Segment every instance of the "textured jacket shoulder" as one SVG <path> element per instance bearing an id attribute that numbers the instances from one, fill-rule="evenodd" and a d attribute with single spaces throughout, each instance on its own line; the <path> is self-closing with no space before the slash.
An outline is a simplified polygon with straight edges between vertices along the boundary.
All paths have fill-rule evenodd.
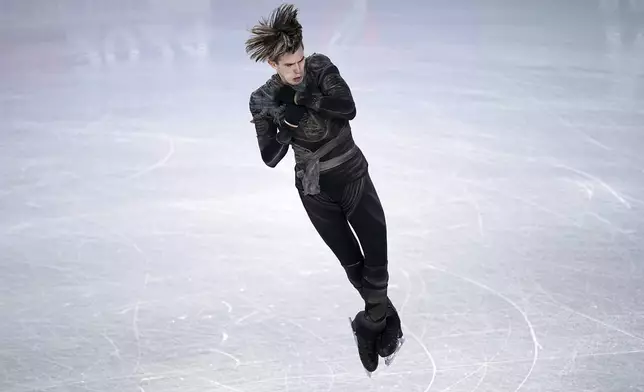
<path id="1" fill-rule="evenodd" d="M 319 53 L 312 53 L 307 60 L 307 70 L 317 77 L 317 78 L 321 77 L 327 69 L 335 66 L 329 57 L 323 54 Z M 320 80 L 318 79 L 318 83 Z"/>

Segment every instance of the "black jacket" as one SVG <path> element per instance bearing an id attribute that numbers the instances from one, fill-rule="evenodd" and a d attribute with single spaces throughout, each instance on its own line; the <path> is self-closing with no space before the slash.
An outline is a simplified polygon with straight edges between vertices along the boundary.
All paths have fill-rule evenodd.
<path id="1" fill-rule="evenodd" d="M 303 90 L 303 94 L 309 97 L 306 101 L 307 113 L 295 130 L 284 123 L 284 105 L 280 106 L 275 99 L 276 94 L 284 84 L 276 73 L 269 80 L 250 95 L 249 107 L 255 127 L 261 156 L 264 163 L 270 167 L 275 167 L 284 157 L 291 145 L 295 151 L 296 171 L 304 164 L 300 157 L 303 152 L 313 152 L 340 133 L 343 128 L 350 127 L 349 121 L 356 117 L 356 109 L 350 89 L 337 68 L 326 55 L 316 53 L 307 57 L 305 63 L 305 79 L 301 85 L 294 88 Z M 355 144 L 353 137 L 349 131 L 349 137 L 319 160 L 323 162 L 341 155 L 352 149 L 357 151 L 352 157 L 341 165 L 320 175 L 320 185 L 323 189 L 328 186 L 341 185 L 354 180 L 366 173 L 368 164 L 363 154 Z M 288 134 L 288 138 L 277 137 L 278 132 Z M 296 180 L 296 186 L 302 185 Z"/>

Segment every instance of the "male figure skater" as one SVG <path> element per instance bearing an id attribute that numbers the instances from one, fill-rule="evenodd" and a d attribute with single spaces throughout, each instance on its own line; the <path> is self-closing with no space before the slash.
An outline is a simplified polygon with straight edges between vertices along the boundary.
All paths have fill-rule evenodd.
<path id="1" fill-rule="evenodd" d="M 388 279 L 387 236 L 384 212 L 368 171 L 368 163 L 353 139 L 350 123 L 357 113 L 350 89 L 337 68 L 326 55 L 315 53 L 309 56 L 304 55 L 302 28 L 297 18 L 298 11 L 293 5 L 284 4 L 274 10 L 268 19 L 264 18 L 251 29 L 251 36 L 246 42 L 246 51 L 252 60 L 269 63 L 276 72 L 266 83 L 251 93 L 249 105 L 256 131 L 261 157 L 267 166 L 275 168 L 292 146 L 295 159 L 295 184 L 304 208 L 316 230 L 344 267 L 349 280 L 365 301 L 365 308 L 359 312 L 351 323 L 357 340 L 360 359 L 368 374 L 378 369 L 378 356 L 390 359 L 402 343 L 401 323 L 396 310 L 387 296 Z M 358 238 L 354 236 L 349 225 L 353 226 Z"/>

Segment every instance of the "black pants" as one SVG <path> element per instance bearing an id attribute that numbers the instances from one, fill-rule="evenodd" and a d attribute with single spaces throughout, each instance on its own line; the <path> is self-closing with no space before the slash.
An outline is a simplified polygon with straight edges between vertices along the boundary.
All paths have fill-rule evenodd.
<path id="1" fill-rule="evenodd" d="M 316 230 L 338 259 L 345 270 L 349 280 L 365 301 L 365 311 L 370 318 L 375 321 L 382 319 L 386 315 L 388 279 L 387 236 L 385 215 L 375 188 L 368 173 L 359 179 L 348 184 L 329 189 L 325 188 L 318 195 L 304 195 L 299 192 L 304 207 Z M 351 226 L 358 238 L 352 233 Z"/>

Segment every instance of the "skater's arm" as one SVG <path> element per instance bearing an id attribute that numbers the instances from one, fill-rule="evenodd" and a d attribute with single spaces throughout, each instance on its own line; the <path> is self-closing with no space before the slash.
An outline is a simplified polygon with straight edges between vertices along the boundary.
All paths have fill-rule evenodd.
<path id="1" fill-rule="evenodd" d="M 353 120 L 356 115 L 356 109 L 350 88 L 341 75 L 337 67 L 325 56 L 319 55 L 323 60 L 319 72 L 318 80 L 319 92 L 298 93 L 295 99 L 297 103 L 308 107 L 313 110 L 327 115 L 331 117 Z"/>
<path id="2" fill-rule="evenodd" d="M 276 137 L 278 128 L 276 124 L 269 115 L 262 111 L 259 101 L 255 95 L 251 95 L 249 106 L 253 118 L 251 121 L 255 126 L 257 138 L 261 156 L 264 163 L 269 167 L 274 168 L 281 161 L 288 151 L 289 145 L 279 143 Z"/>

